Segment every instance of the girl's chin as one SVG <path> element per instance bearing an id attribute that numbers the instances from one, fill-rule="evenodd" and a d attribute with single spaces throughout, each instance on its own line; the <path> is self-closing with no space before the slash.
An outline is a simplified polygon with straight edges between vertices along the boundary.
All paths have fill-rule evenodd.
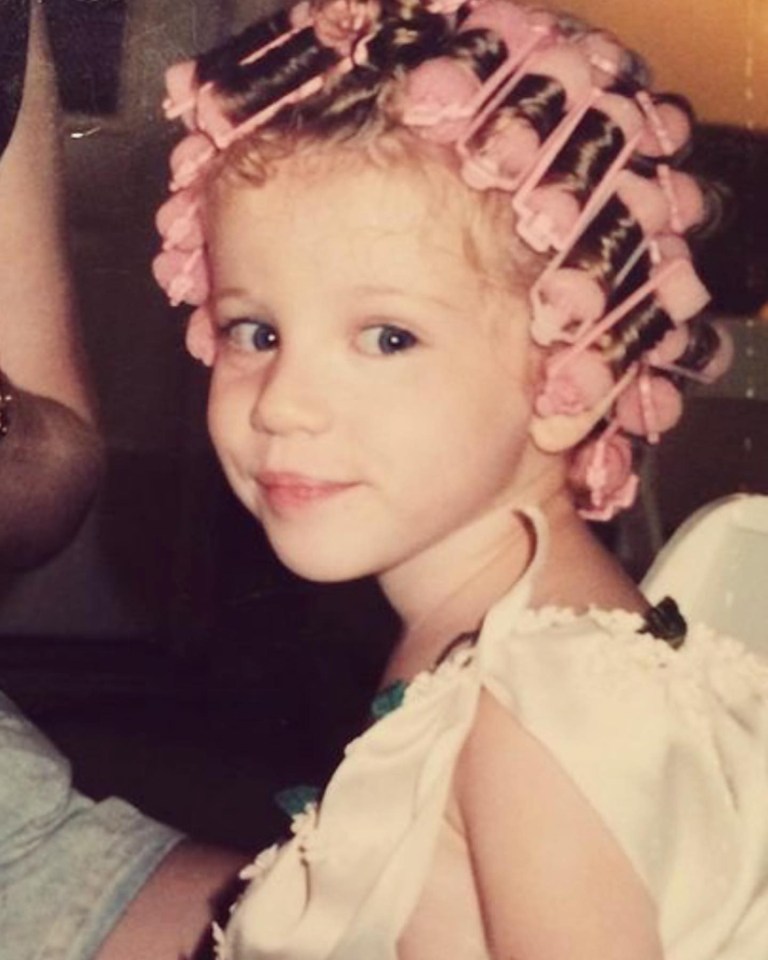
<path id="1" fill-rule="evenodd" d="M 376 573 L 361 565 L 357 566 L 349 562 L 349 558 L 343 557 L 298 557 L 293 554 L 275 549 L 276 556 L 286 568 L 296 575 L 308 581 L 318 583 L 342 583 L 362 578 Z"/>
<path id="2" fill-rule="evenodd" d="M 293 573 L 306 580 L 319 583 L 340 583 L 378 575 L 386 566 L 386 545 L 381 543 L 377 551 L 370 539 L 346 536 L 338 529 L 311 530 L 307 528 L 292 531 L 287 536 L 285 530 L 271 529 L 268 521 L 263 528 L 274 552 L 282 564 Z"/>

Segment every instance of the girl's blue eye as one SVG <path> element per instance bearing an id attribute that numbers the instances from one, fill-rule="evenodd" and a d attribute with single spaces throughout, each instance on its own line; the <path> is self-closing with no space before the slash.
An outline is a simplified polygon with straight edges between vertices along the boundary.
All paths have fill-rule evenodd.
<path id="1" fill-rule="evenodd" d="M 268 323 L 260 321 L 243 319 L 232 322 L 226 329 L 227 336 L 231 344 L 238 349 L 248 351 L 266 352 L 276 349 L 279 344 L 279 336 L 275 327 Z"/>
<path id="2" fill-rule="evenodd" d="M 359 338 L 359 347 L 364 353 L 379 355 L 389 355 L 405 351 L 415 346 L 418 342 L 416 336 L 404 329 L 390 324 L 381 324 L 364 329 Z"/>

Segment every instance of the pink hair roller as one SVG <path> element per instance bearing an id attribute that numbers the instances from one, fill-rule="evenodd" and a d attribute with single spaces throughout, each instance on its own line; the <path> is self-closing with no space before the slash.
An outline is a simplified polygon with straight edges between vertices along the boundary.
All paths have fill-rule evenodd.
<path id="1" fill-rule="evenodd" d="M 641 176 L 629 170 L 623 170 L 617 178 L 616 193 L 641 228 L 646 237 L 654 236 L 668 228 L 670 220 L 670 205 L 666 194 L 658 182 L 653 179 Z"/>
<path id="2" fill-rule="evenodd" d="M 606 305 L 605 296 L 599 284 L 582 269 L 562 268 L 545 272 L 532 290 L 533 316 L 531 330 L 534 341 L 544 347 L 556 342 L 574 343 L 594 323 L 603 315 Z"/>
<path id="3" fill-rule="evenodd" d="M 659 435 L 675 426 L 680 420 L 683 410 L 683 402 L 680 392 L 667 378 L 643 373 L 633 381 L 617 399 L 615 407 L 616 420 L 625 431 L 636 436 L 644 436 L 652 443 L 658 442 Z"/>
<path id="4" fill-rule="evenodd" d="M 614 379 L 609 366 L 598 351 L 588 350 L 575 357 L 566 364 L 557 365 L 557 355 L 551 358 L 547 364 L 544 386 L 535 400 L 535 411 L 539 417 L 549 417 L 555 414 L 577 414 L 593 408 L 602 398 L 609 394 L 614 384 Z"/>
<path id="5" fill-rule="evenodd" d="M 203 304 L 208 297 L 209 287 L 207 271 L 203 251 L 199 249 L 189 252 L 178 250 L 164 250 L 154 258 L 152 265 L 153 274 L 159 285 L 166 291 L 172 306 L 177 306 L 183 302 L 196 306 Z"/>
<path id="6" fill-rule="evenodd" d="M 173 65 L 166 70 L 165 77 L 165 82 L 167 93 L 162 105 L 166 118 L 170 120 L 180 118 L 188 130 L 193 130 L 195 126 L 196 101 L 198 90 L 198 86 L 196 78 L 196 64 L 194 60 L 188 60 Z"/>
<path id="7" fill-rule="evenodd" d="M 691 176 L 682 172 L 673 170 L 666 165 L 660 165 L 658 172 L 658 179 L 670 206 L 670 221 L 672 229 L 681 235 L 704 221 L 706 214 L 706 205 L 701 189 L 695 179 Z"/>
<path id="8" fill-rule="evenodd" d="M 516 182 L 534 162 L 541 145 L 538 136 L 528 122 L 519 118 L 513 118 L 494 130 L 481 147 L 465 156 L 461 169 L 461 178 L 471 187 L 479 190 L 494 189 L 503 189 L 505 184 Z"/>
<path id="9" fill-rule="evenodd" d="M 219 149 L 223 149 L 229 141 L 236 126 L 225 114 L 220 100 L 212 84 L 207 83 L 200 88 L 197 99 L 196 118 L 198 129 L 209 136 Z"/>
<path id="10" fill-rule="evenodd" d="M 638 477 L 633 473 L 633 460 L 631 444 L 628 439 L 609 428 L 605 433 L 581 447 L 576 453 L 571 470 L 571 478 L 590 491 L 590 506 L 579 511 L 585 519 L 605 521 L 611 519 L 620 511 L 629 507 L 634 503 L 639 485 Z"/>
<path id="11" fill-rule="evenodd" d="M 216 353 L 216 341 L 214 324 L 210 313 L 205 306 L 199 306 L 190 316 L 187 322 L 185 345 L 188 351 L 193 357 L 209 367 L 213 365 Z"/>
<path id="12" fill-rule="evenodd" d="M 690 329 L 684 324 L 671 328 L 662 338 L 646 355 L 647 362 L 655 367 L 666 368 L 675 363 L 684 353 L 690 341 Z"/>
<path id="13" fill-rule="evenodd" d="M 719 339 L 718 347 L 708 362 L 698 373 L 701 380 L 706 383 L 714 382 L 724 375 L 731 367 L 734 359 L 735 349 L 733 338 L 723 323 L 716 322 L 711 325 Z"/>
<path id="14" fill-rule="evenodd" d="M 667 259 L 651 269 L 651 279 L 668 264 L 675 262 L 676 268 L 668 272 L 658 285 L 655 295 L 658 303 L 674 323 L 678 324 L 689 320 L 704 309 L 712 297 L 698 276 L 690 259 L 690 254 L 686 246 L 687 256 L 677 256 Z"/>
<path id="15" fill-rule="evenodd" d="M 190 251 L 203 246 L 205 241 L 203 227 L 200 217 L 200 208 L 197 192 L 190 188 L 177 191 L 157 211 L 155 221 L 157 229 L 163 238 L 165 249 L 170 247 Z"/>
<path id="16" fill-rule="evenodd" d="M 627 59 L 627 55 L 624 49 L 615 38 L 605 31 L 597 30 L 591 30 L 576 40 L 576 45 L 584 54 L 590 63 L 592 70 L 593 82 L 598 86 L 603 87 L 608 86 L 624 73 Z"/>
<path id="17" fill-rule="evenodd" d="M 170 190 L 175 191 L 184 189 L 192 185 L 200 173 L 216 155 L 216 149 L 208 137 L 201 133 L 192 133 L 183 138 L 172 151 L 169 160 L 171 175 Z"/>
<path id="18" fill-rule="evenodd" d="M 437 13 L 447 16 L 453 15 L 463 4 L 466 0 L 429 0 L 427 7 L 430 12 Z"/>
<path id="19" fill-rule="evenodd" d="M 518 234 L 535 250 L 546 253 L 549 249 L 564 250 L 571 245 L 613 189 L 617 175 L 631 155 L 643 129 L 644 123 L 642 112 L 628 98 L 615 94 L 601 94 L 592 107 L 600 111 L 622 130 L 625 143 L 602 180 L 594 189 L 590 198 L 583 208 L 566 188 L 555 185 L 540 187 L 536 186 L 528 192 L 523 188 L 512 201 L 521 218 L 518 224 Z"/>
<path id="20" fill-rule="evenodd" d="M 481 131 L 488 118 L 494 113 L 524 76 L 531 74 L 551 77 L 563 87 L 569 109 L 574 109 L 585 101 L 591 91 L 589 67 L 583 56 L 576 51 L 562 47 L 550 47 L 531 55 L 520 70 L 508 76 L 497 88 L 468 126 L 458 145 L 458 149 L 463 158 L 462 176 L 469 185 L 477 189 L 499 189 L 514 190 L 523 175 L 531 168 L 542 145 L 537 133 L 523 117 L 511 118 L 497 129 L 478 148 L 472 145 L 473 136 Z"/>
<path id="21" fill-rule="evenodd" d="M 462 24 L 459 33 L 477 29 L 486 29 L 496 34 L 505 44 L 508 59 L 516 59 L 521 51 L 527 49 L 533 33 L 544 35 L 546 31 L 535 24 L 522 8 L 511 5 L 503 0 L 488 0 L 473 9 Z"/>
<path id="22" fill-rule="evenodd" d="M 638 152 L 649 157 L 673 156 L 689 142 L 692 134 L 691 120 L 686 111 L 676 104 L 664 101 L 656 103 L 648 92 L 644 90 L 638 93 L 635 99 L 641 107 L 648 121 L 645 132 L 638 145 Z"/>
<path id="23" fill-rule="evenodd" d="M 330 0 L 312 12 L 310 7 L 310 18 L 316 37 L 321 44 L 336 51 L 342 57 L 350 56 L 358 42 L 368 32 L 380 13 L 379 4 L 373 0 Z"/>
<path id="24" fill-rule="evenodd" d="M 556 185 L 535 188 L 528 197 L 526 218 L 518 221 L 518 233 L 535 251 L 543 253 L 553 248 L 563 249 L 564 239 L 572 233 L 582 211 L 578 201 L 568 189 Z"/>
<path id="25" fill-rule="evenodd" d="M 526 65 L 526 73 L 541 75 L 552 78 L 564 88 L 568 107 L 571 108 L 582 103 L 593 88 L 589 63 L 577 49 L 554 45 L 532 55 Z"/>
<path id="26" fill-rule="evenodd" d="M 455 141 L 466 131 L 472 112 L 470 105 L 482 85 L 476 76 L 466 67 L 450 57 L 439 57 L 421 64 L 408 75 L 405 84 L 401 117 L 403 123 L 416 128 L 421 136 L 431 141 L 446 144 Z"/>

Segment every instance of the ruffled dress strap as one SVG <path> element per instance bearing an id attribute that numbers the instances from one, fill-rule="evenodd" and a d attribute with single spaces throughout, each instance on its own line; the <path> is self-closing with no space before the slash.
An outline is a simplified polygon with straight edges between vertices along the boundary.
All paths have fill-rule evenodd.
<path id="1" fill-rule="evenodd" d="M 490 608 L 485 617 L 478 639 L 478 649 L 477 653 L 482 665 L 483 651 L 486 647 L 493 647 L 498 640 L 509 634 L 510 628 L 529 607 L 535 580 L 546 560 L 549 550 L 549 526 L 543 513 L 538 507 L 526 507 L 517 511 L 530 525 L 533 536 L 533 550 L 531 559 L 522 575 L 509 592 Z"/>

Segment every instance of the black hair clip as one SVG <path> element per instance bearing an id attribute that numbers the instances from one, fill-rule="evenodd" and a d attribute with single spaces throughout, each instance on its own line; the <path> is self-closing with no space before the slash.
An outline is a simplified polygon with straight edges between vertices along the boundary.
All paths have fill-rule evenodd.
<path id="1" fill-rule="evenodd" d="M 671 597 L 665 597 L 657 605 L 650 608 L 644 618 L 644 625 L 640 631 L 642 633 L 649 633 L 657 639 L 662 640 L 667 643 L 674 649 L 679 649 L 685 641 L 687 630 L 687 624 L 676 603 Z"/>

